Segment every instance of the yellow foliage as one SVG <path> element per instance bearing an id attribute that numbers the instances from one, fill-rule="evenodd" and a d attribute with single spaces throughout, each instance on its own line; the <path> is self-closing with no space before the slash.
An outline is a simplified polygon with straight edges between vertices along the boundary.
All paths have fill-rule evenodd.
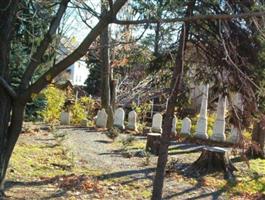
<path id="1" fill-rule="evenodd" d="M 93 118 L 94 116 L 95 102 L 96 101 L 89 97 L 82 97 L 77 101 L 76 101 L 74 105 L 70 108 L 70 110 L 72 114 L 72 120 L 71 122 L 76 125 L 76 124 L 80 124 L 80 123 L 83 119 L 87 119 L 91 122 Z M 91 123 L 89 124 L 92 125 Z"/>
<path id="2" fill-rule="evenodd" d="M 47 123 L 54 123 L 58 122 L 63 107 L 65 102 L 65 93 L 57 88 L 53 85 L 50 85 L 42 92 L 47 102 L 45 107 L 44 110 L 40 111 L 40 115 L 42 116 L 44 121 Z"/>

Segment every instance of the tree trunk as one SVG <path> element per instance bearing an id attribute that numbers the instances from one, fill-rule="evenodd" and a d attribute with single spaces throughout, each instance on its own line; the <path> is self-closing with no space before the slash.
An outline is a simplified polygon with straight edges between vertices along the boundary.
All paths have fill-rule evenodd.
<path id="1" fill-rule="evenodd" d="M 0 1 L 0 8 L 5 8 L 0 13 L 0 76 L 2 83 L 0 86 L 0 149 L 0 195 L 3 195 L 4 185 L 4 181 L 9 160 L 21 129 L 22 124 L 23 110 L 25 108 L 20 108 L 19 104 L 15 103 L 13 98 L 15 98 L 14 92 L 9 83 L 9 64 L 10 50 L 11 44 L 11 40 L 13 36 L 15 19 L 18 1 L 13 1 Z"/>
<path id="2" fill-rule="evenodd" d="M 255 123 L 254 126 L 252 134 L 252 142 L 250 146 L 246 152 L 247 157 L 252 158 L 260 158 L 264 159 L 265 158 L 264 149 L 265 131 L 265 117 L 263 116 L 260 121 Z"/>
<path id="3" fill-rule="evenodd" d="M 155 35 L 154 50 L 154 56 L 157 57 L 159 56 L 159 48 L 160 34 L 160 26 L 161 26 L 160 22 L 157 22 L 156 24 Z"/>
<path id="4" fill-rule="evenodd" d="M 4 192 L 4 183 L 6 172 L 10 158 L 12 154 L 13 150 L 18 138 L 22 128 L 23 116 L 24 112 L 25 104 L 21 104 L 18 99 L 17 101 L 13 102 L 13 106 L 4 108 L 2 106 L 2 100 L 1 103 L 1 108 L 4 112 L 9 113 L 11 113 L 11 119 L 9 115 L 3 116 L 3 114 L 0 118 L 1 121 L 5 121 L 4 125 L 9 124 L 9 126 L 5 129 L 1 129 L 1 137 L 0 141 L 1 145 L 0 152 L 0 191 L 3 196 Z M 11 103 L 11 99 L 9 102 Z M 10 121 L 10 125 L 8 122 Z"/>
<path id="5" fill-rule="evenodd" d="M 102 78 L 101 101 L 102 106 L 106 111 L 108 115 L 107 126 L 108 129 L 112 128 L 114 119 L 113 118 L 113 110 L 111 106 L 111 67 L 109 61 L 109 27 L 107 26 L 102 32 L 100 35 L 100 48 L 101 68 L 102 68 L 101 73 Z M 103 15 L 107 12 L 108 8 L 107 3 L 109 2 L 105 0 L 101 0 L 101 14 Z"/>
<path id="6" fill-rule="evenodd" d="M 208 147 L 203 149 L 201 154 L 199 158 L 186 169 L 185 168 L 185 173 L 194 176 L 206 175 L 207 173 L 211 173 L 217 171 L 222 171 L 225 173 L 225 177 L 229 179 L 233 179 L 233 171 L 237 170 L 234 166 L 232 162 L 230 161 L 227 150 L 222 148 L 210 147 Z"/>
<path id="7" fill-rule="evenodd" d="M 112 79 L 111 82 L 111 106 L 114 111 L 116 108 L 116 95 L 117 97 L 116 92 L 117 80 Z"/>
<path id="8" fill-rule="evenodd" d="M 163 131 L 161 136 L 161 140 L 157 165 L 155 178 L 153 183 L 152 200 L 162 200 L 162 193 L 164 181 L 165 170 L 168 157 L 168 148 L 170 141 L 171 135 L 172 123 L 175 107 L 176 101 L 178 96 L 181 91 L 183 74 L 184 62 L 183 63 L 184 58 L 184 54 L 186 46 L 186 42 L 188 38 L 189 28 L 189 24 L 183 24 L 180 36 L 178 49 L 175 62 L 175 66 L 172 78 L 171 85 L 171 93 L 169 97 L 168 104 L 165 116 L 163 127 Z M 185 16 L 192 16 L 193 8 L 195 4 L 195 0 L 189 3 L 186 12 Z"/>

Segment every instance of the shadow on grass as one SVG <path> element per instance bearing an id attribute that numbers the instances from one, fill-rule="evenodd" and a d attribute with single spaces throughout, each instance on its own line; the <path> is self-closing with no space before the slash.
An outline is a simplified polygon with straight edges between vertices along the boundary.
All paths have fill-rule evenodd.
<path id="1" fill-rule="evenodd" d="M 153 176 L 156 169 L 155 167 L 148 167 L 150 168 L 146 168 L 137 170 L 138 169 L 132 170 L 121 171 L 110 173 L 109 173 L 102 175 L 98 176 L 98 179 L 101 180 L 106 180 L 122 178 L 128 178 L 121 182 L 121 184 L 128 184 L 132 182 L 136 182 L 140 180 L 145 179 L 153 180 Z"/>
<path id="2" fill-rule="evenodd" d="M 45 196 L 50 195 L 47 197 L 43 197 L 40 199 L 47 199 L 63 197 L 67 194 L 68 191 L 84 190 L 83 184 L 86 184 L 88 180 L 90 184 L 95 185 L 98 183 L 92 178 L 90 176 L 82 175 L 68 174 L 70 175 L 61 175 L 50 178 L 47 178 L 43 180 L 23 182 L 21 181 L 7 181 L 5 184 L 5 190 L 7 191 L 14 187 L 32 187 L 45 186 L 43 187 L 45 194 L 48 190 L 45 190 L 47 185 L 53 185 L 54 189 L 47 194 L 46 193 Z M 27 193 L 32 190 L 27 191 L 25 188 L 25 192 Z M 42 192 L 42 190 L 40 187 L 40 192 Z M 88 192 L 94 192 L 92 191 L 94 190 L 90 191 Z"/>
<path id="3" fill-rule="evenodd" d="M 227 193 L 230 197 L 233 196 L 237 196 L 240 198 L 238 199 L 264 200 L 265 198 L 265 193 L 264 195 L 265 188 L 265 184 L 262 183 L 260 179 L 261 179 L 265 176 L 257 174 L 252 174 L 252 176 L 250 180 L 245 180 L 245 184 L 243 181 L 243 185 L 246 184 L 250 183 L 251 181 L 255 181 L 256 189 L 258 184 L 259 185 L 260 185 L 259 189 L 255 191 L 251 192 L 249 192 L 245 190 L 239 185 L 238 184 L 242 183 L 242 180 L 233 179 L 226 179 L 226 182 L 224 186 L 217 188 L 214 190 L 210 188 L 207 184 L 205 186 L 205 180 L 203 177 L 209 173 L 203 174 L 201 174 L 198 178 L 197 176 L 187 175 L 180 170 L 180 174 L 185 177 L 190 178 L 194 178 L 198 181 L 196 185 L 186 189 L 179 191 L 175 193 L 171 194 L 165 196 L 164 199 L 183 199 L 187 200 L 206 199 L 218 200 L 221 199 L 226 199 L 230 198 L 226 195 L 226 196 L 222 198 L 221 195 L 225 193 Z M 249 185 L 248 187 L 253 187 L 253 185 Z M 182 196 L 186 194 L 187 198 Z M 185 166 L 186 169 L 187 165 L 182 165 Z M 218 179 L 218 177 L 214 178 Z"/>
<path id="4" fill-rule="evenodd" d="M 59 130 L 66 130 L 64 129 L 68 130 L 70 129 L 74 131 L 79 130 L 85 131 L 88 132 L 101 132 L 103 131 L 98 131 L 93 127 L 89 127 L 75 126 L 61 126 L 59 127 L 55 127 Z"/>
<path id="5" fill-rule="evenodd" d="M 94 142 L 106 144 L 110 144 L 114 142 L 106 140 L 105 140 L 95 140 Z"/>
<path id="6" fill-rule="evenodd" d="M 166 195 L 163 199 L 167 200 L 170 199 L 182 199 L 184 200 L 183 196 L 182 198 L 181 196 L 185 194 L 187 195 L 187 193 L 191 193 L 191 194 L 187 196 L 191 196 L 196 190 L 201 189 L 202 186 L 200 182 L 199 181 L 196 185 L 189 188 L 188 188 L 176 193 L 168 195 Z M 207 193 L 204 192 L 204 193 L 197 196 L 190 197 L 184 198 L 188 200 L 199 199 L 205 199 L 207 197 L 212 196 L 212 200 L 217 200 L 223 192 L 222 190 L 217 190 L 219 191 L 215 191 Z"/>

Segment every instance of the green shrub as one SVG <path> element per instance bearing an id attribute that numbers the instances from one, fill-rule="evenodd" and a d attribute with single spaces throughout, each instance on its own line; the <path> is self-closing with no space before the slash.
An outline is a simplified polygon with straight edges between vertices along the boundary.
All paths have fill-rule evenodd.
<path id="1" fill-rule="evenodd" d="M 71 106 L 70 110 L 72 114 L 71 123 L 73 123 L 75 125 L 80 124 L 80 122 L 84 119 L 88 119 L 88 126 L 92 126 L 94 125 L 93 118 L 95 115 L 95 100 L 89 97 L 81 97 L 80 99 L 76 101 L 74 105 Z"/>
<path id="2" fill-rule="evenodd" d="M 57 88 L 53 85 L 49 85 L 42 93 L 42 96 L 43 94 L 46 101 L 46 104 L 43 110 L 38 113 L 43 117 L 44 122 L 53 124 L 59 121 L 60 115 L 66 99 L 65 92 Z M 35 99 L 37 97 L 36 95 Z M 33 98 L 34 100 L 34 95 Z"/>
<path id="3" fill-rule="evenodd" d="M 80 124 L 80 122 L 84 119 L 86 119 L 86 114 L 85 107 L 78 101 L 74 103 L 75 104 L 71 106 L 70 110 L 72 115 L 71 118 L 71 123 L 75 125 Z"/>
<path id="4" fill-rule="evenodd" d="M 34 122 L 43 120 L 43 116 L 39 113 L 46 107 L 46 100 L 43 94 L 40 94 L 33 98 L 31 102 L 27 103 L 25 110 L 25 116 L 24 120 L 27 121 L 32 121 Z"/>

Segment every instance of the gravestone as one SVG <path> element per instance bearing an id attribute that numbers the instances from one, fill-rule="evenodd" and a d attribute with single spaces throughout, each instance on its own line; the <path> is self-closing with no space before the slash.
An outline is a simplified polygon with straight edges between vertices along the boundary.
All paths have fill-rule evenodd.
<path id="1" fill-rule="evenodd" d="M 62 112 L 60 118 L 60 124 L 63 125 L 70 125 L 70 113 L 68 112 Z"/>
<path id="2" fill-rule="evenodd" d="M 115 126 L 123 130 L 124 129 L 125 129 L 124 123 L 125 113 L 123 109 L 121 108 L 119 108 L 115 111 L 114 116 L 114 126 Z"/>
<path id="3" fill-rule="evenodd" d="M 207 116 L 208 98 L 208 92 L 209 86 L 208 84 L 204 86 L 204 90 L 202 96 L 202 100 L 200 112 L 199 118 L 197 122 L 196 128 L 195 137 L 203 139 L 207 139 L 208 138 L 207 129 Z"/>
<path id="4" fill-rule="evenodd" d="M 228 141 L 235 144 L 240 142 L 241 135 L 242 131 L 237 127 L 233 125 L 231 125 L 231 133 L 228 139 Z M 236 93 L 233 97 L 232 99 L 232 103 L 234 107 L 236 110 L 236 112 L 238 112 L 242 115 L 243 110 L 243 106 L 242 95 L 240 93 Z"/>
<path id="5" fill-rule="evenodd" d="M 105 110 L 106 109 L 101 109 L 103 110 L 99 110 L 97 114 L 96 121 L 96 127 L 101 128 L 106 128 L 107 126 L 107 122 L 108 116 Z"/>
<path id="6" fill-rule="evenodd" d="M 170 131 L 174 134 L 177 134 L 176 128 L 177 122 L 177 117 L 174 115 L 172 122 L 172 130 Z"/>
<path id="7" fill-rule="evenodd" d="M 221 94 L 219 97 L 217 111 L 216 121 L 215 121 L 213 129 L 213 135 L 211 136 L 211 140 L 218 141 L 224 141 L 226 140 L 225 131 L 225 117 L 226 101 L 226 97 L 223 97 Z"/>
<path id="8" fill-rule="evenodd" d="M 152 122 L 152 126 L 151 131 L 157 133 L 162 133 L 162 115 L 160 113 L 156 113 L 153 117 Z"/>
<path id="9" fill-rule="evenodd" d="M 191 133 L 190 134 L 191 126 L 191 120 L 187 117 L 185 117 L 182 121 L 182 125 L 180 133 L 184 135 L 190 135 Z"/>
<path id="10" fill-rule="evenodd" d="M 134 111 L 130 111 L 128 115 L 128 129 L 131 130 L 137 131 L 137 113 Z"/>

